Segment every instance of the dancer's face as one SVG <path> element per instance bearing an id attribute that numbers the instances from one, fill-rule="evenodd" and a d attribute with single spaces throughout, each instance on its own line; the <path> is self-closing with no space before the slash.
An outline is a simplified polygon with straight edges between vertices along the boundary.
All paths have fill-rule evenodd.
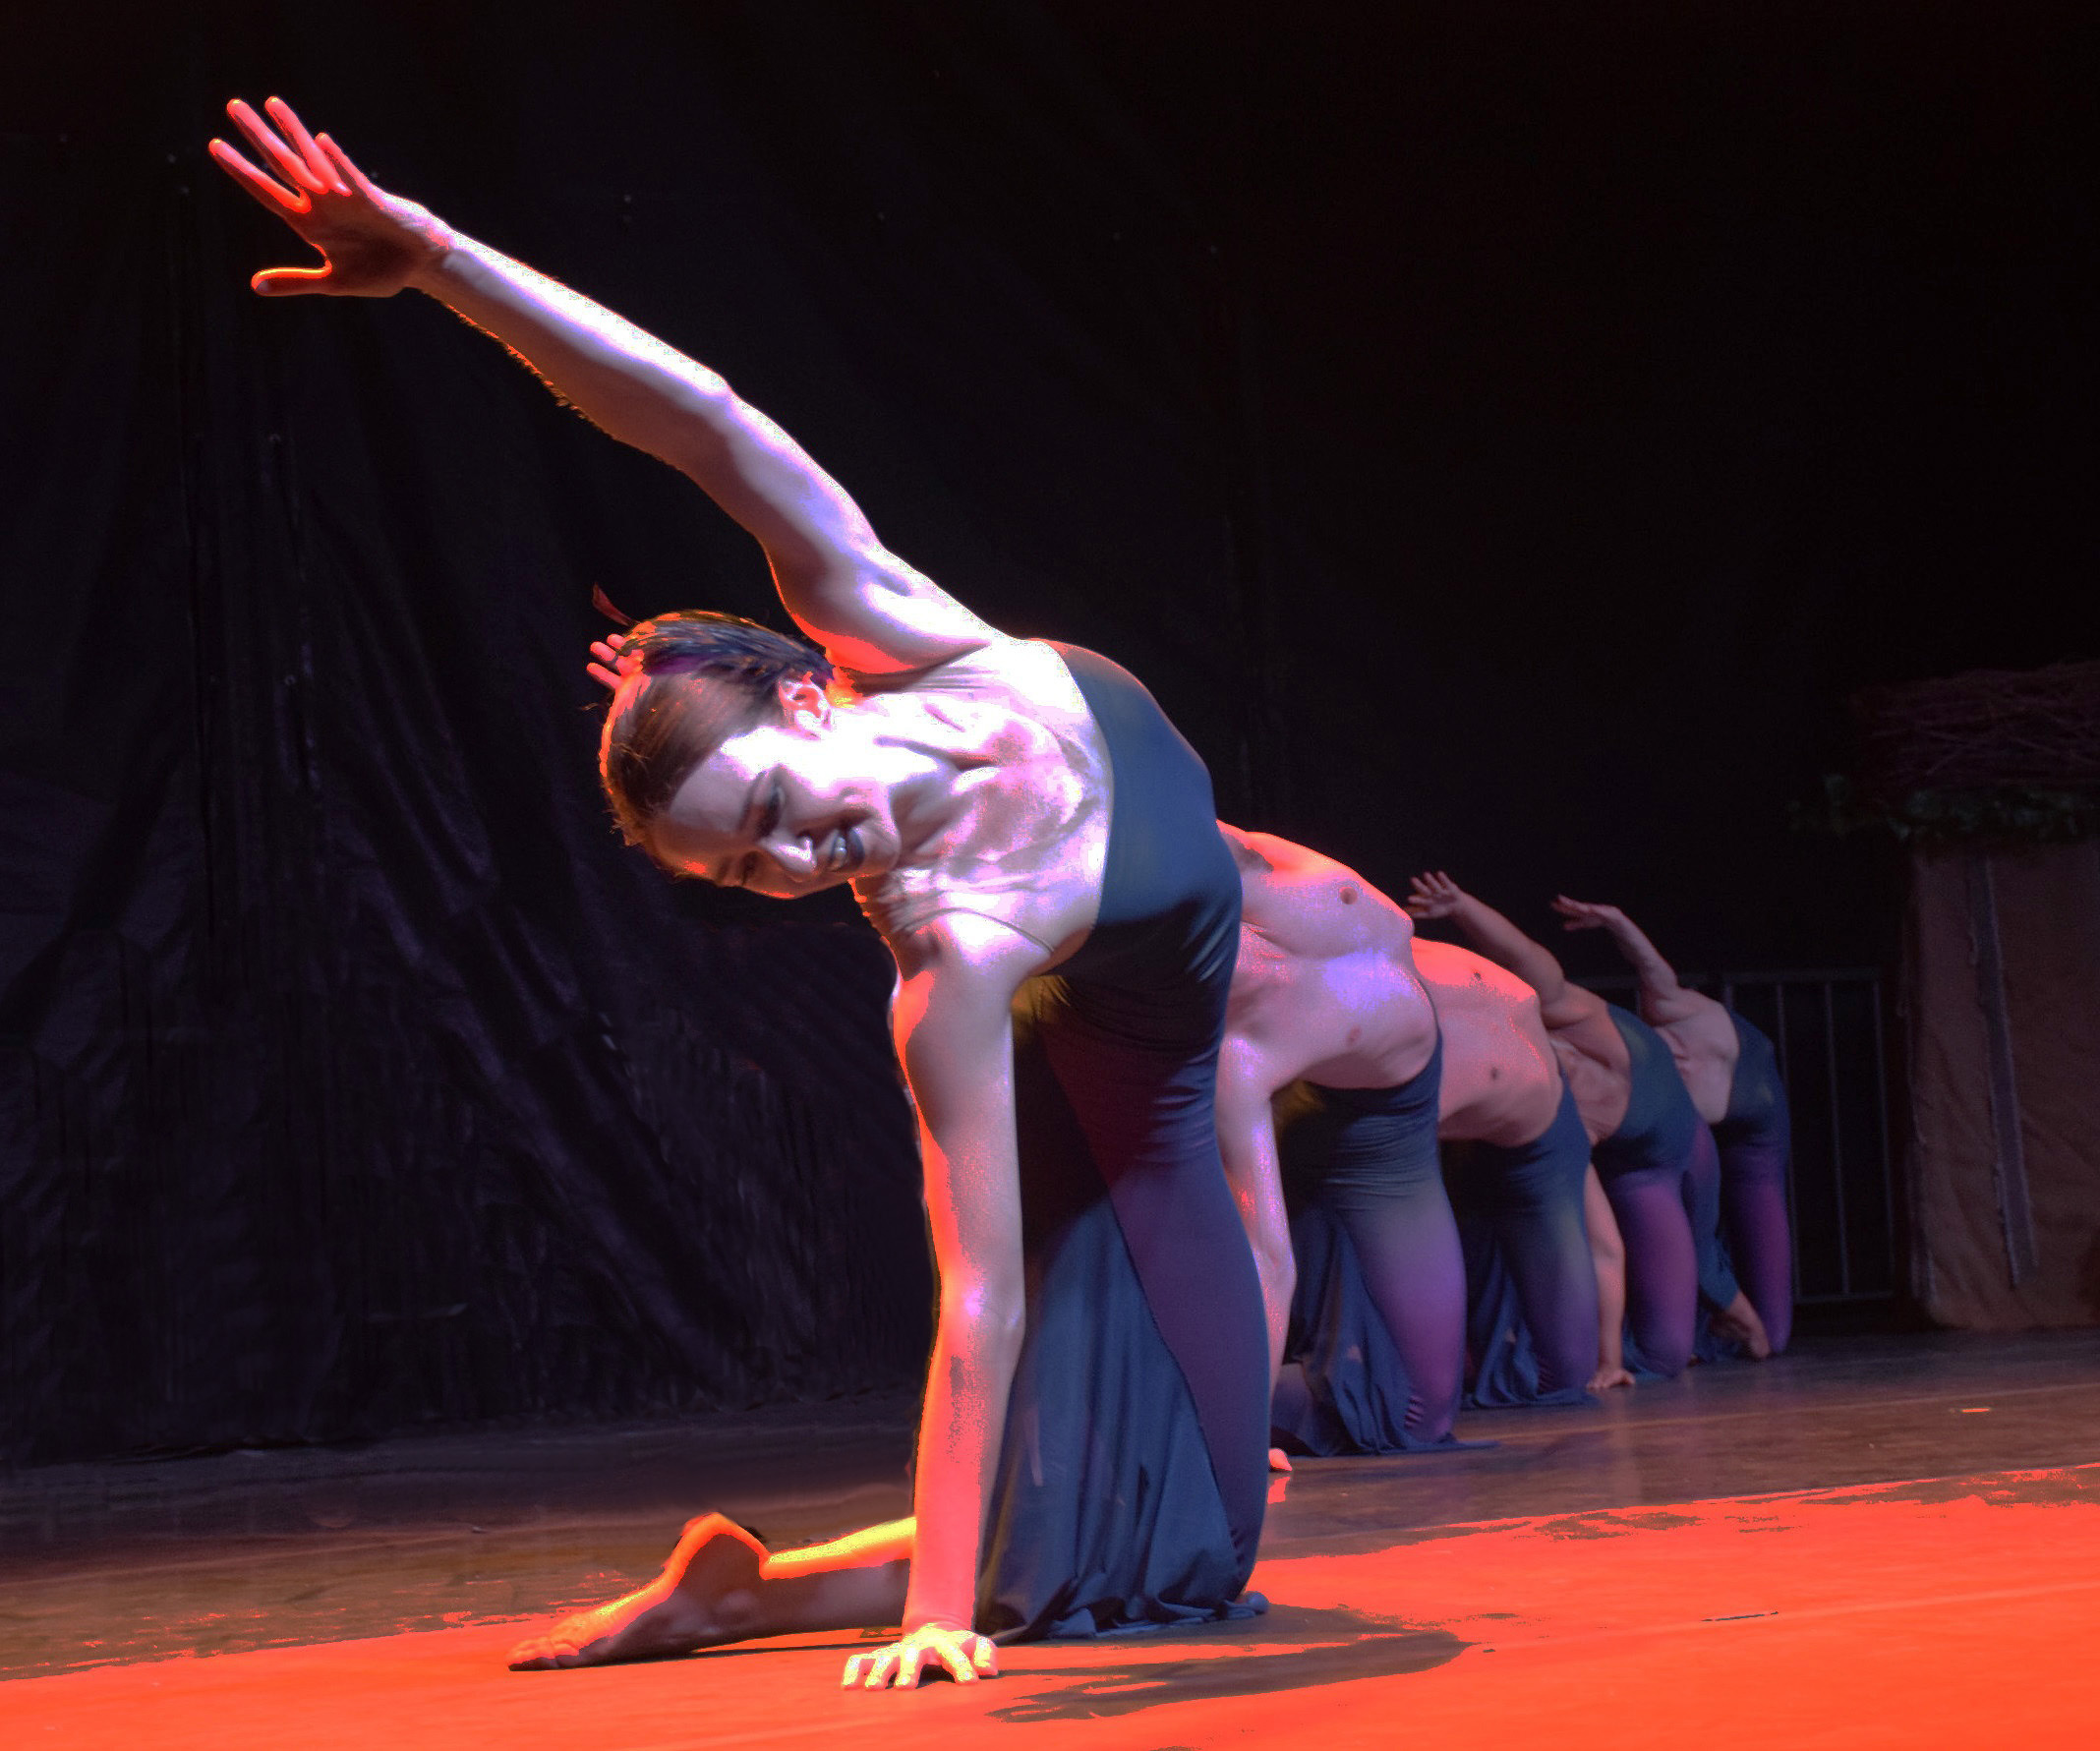
<path id="1" fill-rule="evenodd" d="M 730 737 L 690 775 L 653 828 L 655 849 L 664 860 L 706 880 L 789 900 L 892 867 L 900 851 L 889 788 L 872 770 L 868 740 L 846 727 L 819 686 L 803 680 L 783 687 L 784 722 L 763 724 Z"/>

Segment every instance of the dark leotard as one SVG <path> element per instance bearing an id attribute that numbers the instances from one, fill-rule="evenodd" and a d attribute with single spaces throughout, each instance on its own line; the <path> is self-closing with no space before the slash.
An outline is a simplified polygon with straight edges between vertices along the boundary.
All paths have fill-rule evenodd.
<path id="1" fill-rule="evenodd" d="M 1216 828 L 1208 774 L 1139 682 L 1105 658 L 1058 646 L 1104 739 L 1113 775 L 1113 807 L 1099 916 L 1082 948 L 1052 974 L 1030 980 L 1017 1002 L 1016 1093 L 1026 1266 L 1026 1323 L 992 1494 L 977 1610 L 978 1628 L 1003 1639 L 1092 1633 L 1234 1615 L 1260 1608 L 1243 1590 L 1254 1560 L 1266 1497 L 1267 1342 L 1256 1267 L 1224 1176 L 1215 1131 L 1214 1080 L 1238 940 L 1240 877 Z"/>
<path id="2" fill-rule="evenodd" d="M 1272 1425 L 1283 1445 L 1314 1454 L 1378 1453 L 1447 1447 L 1463 1382 L 1464 1270 L 1456 1224 L 1442 1182 L 1435 1137 L 1442 1049 L 1440 1039 L 1427 1067 L 1407 1082 L 1383 1089 L 1337 1089 L 1303 1083 L 1310 1099 L 1285 1127 L 1280 1142 L 1293 1209 L 1291 1231 L 1298 1277 L 1286 1360 L 1271 1409 Z"/>
<path id="3" fill-rule="evenodd" d="M 1468 1402 L 1483 1407 L 1587 1402 L 1587 1383 L 1599 1357 L 1598 1299 L 1584 1207 L 1584 1190 L 1591 1150 L 1571 1089 L 1563 1083 L 1560 1102 L 1546 1131 L 1527 1144 L 1504 1146 L 1475 1141 L 1451 1152 L 1464 1160 L 1458 1203 L 1468 1275 Z"/>
<path id="4" fill-rule="evenodd" d="M 1592 1156 L 1625 1240 L 1627 1280 L 1627 1362 L 1637 1372 L 1672 1376 L 1683 1369 L 1692 1352 L 1699 1299 L 1723 1308 L 1740 1292 L 1720 1240 L 1720 1172 L 1713 1138 L 1691 1101 L 1665 1041 L 1637 1016 L 1615 1005 L 1606 1006 L 1629 1053 L 1630 1089 L 1627 1113 L 1615 1133 L 1595 1144 Z"/>
<path id="5" fill-rule="evenodd" d="M 1772 1040 L 1733 1011 L 1729 1014 L 1740 1043 L 1725 1118 L 1712 1129 L 1719 1149 L 1724 1232 L 1744 1288 L 1763 1322 L 1775 1352 L 1784 1350 L 1789 1339 L 1792 1308 L 1791 1237 L 1786 1207 L 1791 1115 Z"/>

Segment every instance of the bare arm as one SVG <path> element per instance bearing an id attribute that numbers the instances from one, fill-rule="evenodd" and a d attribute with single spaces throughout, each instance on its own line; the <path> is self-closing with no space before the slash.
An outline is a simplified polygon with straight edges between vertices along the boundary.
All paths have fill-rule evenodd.
<path id="1" fill-rule="evenodd" d="M 1255 1259 L 1267 1319 L 1271 1382 L 1283 1360 L 1296 1277 L 1268 1083 L 1256 1057 L 1244 1040 L 1228 1036 L 1220 1059 L 1216 1102 L 1219 1144 L 1229 1184 Z"/>
<path id="2" fill-rule="evenodd" d="M 1654 1026 L 1695 1019 L 1716 1006 L 1713 1000 L 1682 985 L 1672 967 L 1646 936 L 1618 906 L 1581 902 L 1559 895 L 1551 904 L 1569 931 L 1604 929 L 1637 975 L 1640 1015 Z"/>
<path id="3" fill-rule="evenodd" d="M 1428 872 L 1413 879 L 1405 908 L 1417 919 L 1449 918 L 1477 951 L 1517 975 L 1538 994 L 1544 1023 L 1549 1028 L 1566 1027 L 1603 1012 L 1602 999 L 1568 982 L 1557 959 L 1499 912 L 1458 887 L 1444 872 Z"/>
<path id="4" fill-rule="evenodd" d="M 1588 1384 L 1596 1392 L 1614 1386 L 1630 1386 L 1635 1383 L 1623 1361 L 1623 1327 L 1625 1308 L 1625 1255 L 1620 1229 L 1594 1165 L 1585 1174 L 1585 1214 L 1598 1289 L 1600 1319 L 1600 1352 L 1597 1372 Z"/>
<path id="5" fill-rule="evenodd" d="M 942 1637 L 974 1653 L 973 1621 L 981 1533 L 1024 1325 L 1023 1265 L 1013 1072 L 1012 995 L 1041 957 L 1040 949 L 990 920 L 950 913 L 901 947 L 895 1025 L 899 1051 L 918 1113 L 928 1217 L 940 1283 L 937 1329 L 920 1421 L 914 1488 L 916 1536 L 903 1625 L 907 1649 L 916 1638 L 939 1656 Z M 915 1664 L 897 1681 L 916 1682 Z"/>
<path id="6" fill-rule="evenodd" d="M 721 377 L 579 294 L 456 232 L 452 246 L 413 283 L 508 346 L 556 391 L 613 437 L 662 459 L 690 477 L 763 547 L 784 604 L 795 620 L 839 662 L 871 673 L 917 668 L 983 647 L 996 634 L 929 579 L 887 551 L 851 497 L 776 423 L 740 398 Z"/>
<path id="7" fill-rule="evenodd" d="M 452 229 L 422 208 L 379 190 L 327 136 L 311 137 L 288 107 L 272 98 L 266 106 L 275 129 L 239 101 L 228 107 L 272 176 L 218 140 L 211 150 L 224 169 L 326 258 L 321 268 L 269 270 L 254 278 L 259 293 L 384 296 L 409 287 L 432 295 L 505 344 L 554 389 L 612 435 L 681 469 L 760 542 L 789 614 L 844 665 L 872 673 L 916 669 L 980 648 L 999 635 L 937 586 L 885 549 L 854 502 L 785 432 L 735 394 L 721 377 L 588 299 Z"/>

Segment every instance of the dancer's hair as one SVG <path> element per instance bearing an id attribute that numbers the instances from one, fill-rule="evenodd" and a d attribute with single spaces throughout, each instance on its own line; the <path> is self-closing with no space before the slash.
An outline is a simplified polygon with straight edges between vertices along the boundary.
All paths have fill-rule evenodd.
<path id="1" fill-rule="evenodd" d="M 620 654 L 639 668 L 615 693 L 603 730 L 600 757 L 601 778 L 623 838 L 657 856 L 651 829 L 692 772 L 729 738 L 779 713 L 778 690 L 782 681 L 807 677 L 826 687 L 834 677 L 831 663 L 813 646 L 736 615 L 687 610 L 635 623 Z"/>

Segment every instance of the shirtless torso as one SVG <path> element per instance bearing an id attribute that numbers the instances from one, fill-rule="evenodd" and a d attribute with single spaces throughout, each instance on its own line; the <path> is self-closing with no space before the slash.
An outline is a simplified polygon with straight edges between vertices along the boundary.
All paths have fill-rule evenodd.
<path id="1" fill-rule="evenodd" d="M 1586 1132 L 1593 1144 L 1614 1135 L 1626 1118 L 1631 1092 L 1631 1063 L 1624 1040 L 1611 1020 L 1605 1002 L 1581 987 L 1567 984 L 1556 1003 L 1542 1007 L 1549 1038 L 1567 1084 L 1573 1093 Z"/>
<path id="2" fill-rule="evenodd" d="M 1727 1114 L 1741 1041 L 1726 1007 L 1680 981 L 1672 967 L 1618 906 L 1578 901 L 1563 895 L 1555 898 L 1553 907 L 1569 931 L 1600 929 L 1607 934 L 1638 976 L 1638 1015 L 1662 1038 L 1700 1117 L 1710 1125 L 1720 1124 Z"/>
<path id="3" fill-rule="evenodd" d="M 1590 1140 L 1594 1143 L 1613 1135 L 1625 1120 L 1631 1094 L 1631 1059 L 1604 1000 L 1567 980 L 1557 959 L 1499 914 L 1463 891 L 1442 872 L 1427 872 L 1413 881 L 1406 909 L 1417 919 L 1451 919 L 1478 949 L 1518 977 L 1537 994 L 1540 1019 L 1546 1028 Z"/>
<path id="4" fill-rule="evenodd" d="M 1414 923 L 1400 907 L 1346 866 L 1302 846 L 1270 836 L 1222 828 L 1242 873 L 1242 935 L 1228 1017 L 1226 1055 L 1237 1079 L 1262 1085 L 1264 1098 L 1301 1077 L 1334 1088 L 1375 1088 L 1404 1082 L 1424 1069 L 1435 1045 L 1438 1019 L 1414 965 Z"/>
<path id="5" fill-rule="evenodd" d="M 1418 938 L 1413 944 L 1414 965 L 1431 998 L 1443 1034 L 1444 1058 L 1439 1099 L 1439 1136 L 1452 1140 L 1478 1140 L 1512 1147 L 1533 1141 L 1546 1131 L 1558 1108 L 1563 1079 L 1550 1037 L 1541 1019 L 1538 997 L 1521 979 L 1487 959 L 1457 945 Z"/>
<path id="6" fill-rule="evenodd" d="M 1221 1153 L 1259 1269 L 1269 1323 L 1272 1367 L 1280 1364 L 1296 1278 L 1271 1108 L 1272 1096 L 1303 1078 L 1336 1088 L 1385 1088 L 1404 1083 L 1425 1070 L 1438 1042 L 1436 1015 L 1412 963 L 1413 922 L 1401 908 L 1346 866 L 1288 841 L 1220 826 L 1242 875 L 1242 927 L 1218 1080 L 1217 1106 Z"/>

